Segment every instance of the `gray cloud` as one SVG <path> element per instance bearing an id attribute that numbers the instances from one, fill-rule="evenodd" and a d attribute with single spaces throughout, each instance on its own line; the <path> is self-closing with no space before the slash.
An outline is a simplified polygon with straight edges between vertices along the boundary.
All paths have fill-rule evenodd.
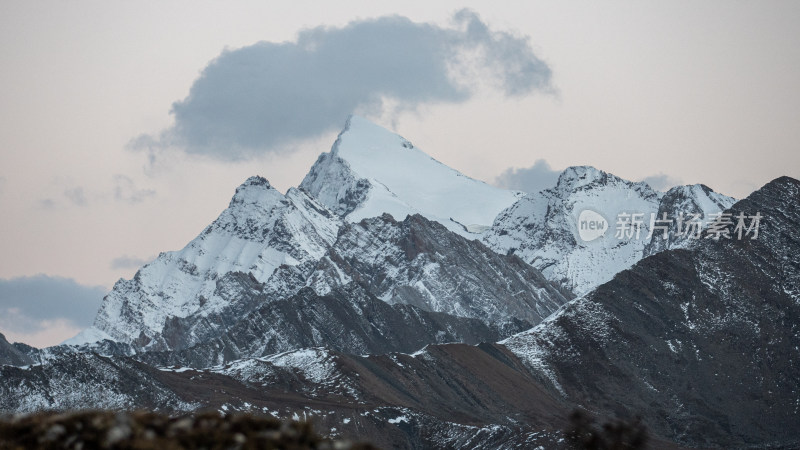
<path id="1" fill-rule="evenodd" d="M 78 206 L 86 206 L 87 204 L 86 196 L 82 187 L 81 186 L 65 189 L 64 194 L 71 203 Z"/>
<path id="2" fill-rule="evenodd" d="M 517 190 L 529 193 L 534 193 L 555 186 L 561 172 L 552 170 L 549 164 L 545 159 L 539 159 L 529 168 L 524 168 L 520 169 L 510 168 L 505 171 L 495 179 L 494 185 L 507 189 Z"/>
<path id="3" fill-rule="evenodd" d="M 114 196 L 116 200 L 132 204 L 140 203 L 141 202 L 156 195 L 156 191 L 149 189 L 141 189 L 137 188 L 134 181 L 126 175 L 114 175 Z"/>
<path id="4" fill-rule="evenodd" d="M 3 327 L 10 331 L 20 333 L 29 333 L 40 331 L 37 327 L 42 327 L 44 322 L 62 319 L 78 327 L 90 326 L 106 292 L 106 288 L 81 285 L 71 279 L 41 275 L 8 279 L 0 279 L 0 318 L 13 318 L 13 320 L 1 320 Z"/>
<path id="5" fill-rule="evenodd" d="M 661 173 L 646 177 L 642 180 L 654 189 L 661 191 L 666 191 L 675 186 L 682 184 L 682 182 L 680 179 Z"/>
<path id="6" fill-rule="evenodd" d="M 6 179 L 4 176 L 0 176 L 0 193 L 1 195 L 4 191 L 5 187 Z"/>
<path id="7" fill-rule="evenodd" d="M 49 210 L 54 209 L 56 205 L 56 201 L 51 198 L 47 198 L 43 199 L 40 199 L 38 203 L 41 208 L 44 209 Z"/>
<path id="8" fill-rule="evenodd" d="M 322 27 L 302 30 L 295 41 L 279 43 L 263 42 L 235 50 L 226 50 L 207 66 L 191 88 L 188 97 L 171 105 L 176 125 L 157 136 L 143 135 L 131 141 L 130 148 L 149 149 L 151 154 L 167 147 L 179 147 L 192 154 L 199 154 L 225 160 L 245 159 L 259 153 L 291 152 L 285 144 L 316 137 L 338 128 L 350 113 L 374 114 L 383 113 L 388 99 L 399 110 L 412 110 L 422 104 L 463 102 L 473 96 L 477 79 L 487 79 L 509 96 L 523 96 L 536 90 L 550 91 L 551 69 L 535 55 L 526 37 L 490 29 L 474 12 L 463 10 L 455 14 L 450 27 L 414 22 L 398 15 L 351 22 L 342 28 Z"/>
<path id="9" fill-rule="evenodd" d="M 124 175 L 118 174 L 113 176 L 113 181 L 112 196 L 114 200 L 130 204 L 137 204 L 156 196 L 156 191 L 151 189 L 143 189 L 138 187 L 132 178 Z M 38 204 L 41 209 L 51 210 L 71 205 L 84 207 L 89 204 L 86 191 L 80 185 L 71 187 L 63 188 L 63 198 L 56 196 L 50 196 L 39 200 Z M 104 201 L 108 200 L 108 194 L 98 195 L 94 194 L 92 198 Z"/>
<path id="10" fill-rule="evenodd" d="M 140 258 L 124 255 L 113 259 L 110 264 L 110 269 L 129 269 L 138 268 L 149 262 L 155 258 Z"/>

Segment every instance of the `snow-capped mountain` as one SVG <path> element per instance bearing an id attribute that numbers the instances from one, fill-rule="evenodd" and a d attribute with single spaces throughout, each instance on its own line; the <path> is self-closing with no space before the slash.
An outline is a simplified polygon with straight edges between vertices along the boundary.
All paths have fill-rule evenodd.
<path id="1" fill-rule="evenodd" d="M 261 282 L 267 281 L 278 267 L 296 265 L 319 259 L 335 240 L 341 222 L 336 216 L 298 189 L 290 189 L 285 196 L 272 187 L 265 178 L 251 177 L 237 189 L 227 209 L 196 238 L 180 251 L 163 253 L 154 261 L 141 268 L 131 280 L 119 280 L 104 300 L 92 328 L 66 343 L 79 344 L 107 337 L 143 348 L 157 350 L 173 348 L 175 344 L 165 330 L 171 319 L 183 319 L 194 316 L 205 317 L 239 306 L 235 293 L 225 291 L 231 286 L 220 282 L 224 275 L 233 272 L 244 272 Z M 186 345 L 205 336 L 188 336 L 189 342 L 180 343 Z"/>
<path id="2" fill-rule="evenodd" d="M 341 351 L 408 351 L 390 340 L 377 340 L 340 321 L 363 312 L 374 297 L 390 305 L 408 305 L 419 310 L 411 315 L 448 314 L 449 319 L 412 321 L 429 344 L 445 339 L 468 342 L 502 337 L 538 323 L 575 294 L 584 294 L 647 255 L 644 251 L 686 245 L 672 234 L 664 247 L 648 243 L 649 217 L 657 212 L 697 211 L 707 216 L 733 201 L 702 186 L 675 188 L 662 198 L 644 183 L 634 183 L 590 167 L 572 167 L 563 172 L 554 188 L 518 199 L 519 193 L 498 189 L 467 177 L 430 158 L 401 137 L 354 115 L 349 120 L 329 153 L 322 154 L 300 186 L 282 194 L 261 177 L 251 177 L 237 189 L 229 205 L 212 224 L 180 251 L 164 253 L 140 269 L 132 280 L 120 280 L 104 300 L 93 326 L 65 344 L 105 354 L 128 355 L 144 351 L 176 351 L 171 361 L 198 364 L 226 361 L 308 346 L 330 345 Z M 612 228 L 593 240 L 585 240 L 577 226 L 583 211 L 589 211 L 611 228 L 620 213 L 641 214 L 641 227 L 634 235 L 620 240 Z M 332 320 L 313 327 L 301 326 L 283 305 L 294 298 L 312 310 L 338 311 Z M 349 343 L 324 338 L 334 329 L 347 330 L 360 337 Z M 382 308 L 388 316 L 372 319 L 392 323 L 399 311 Z M 311 287 L 316 295 L 295 297 L 302 289 Z M 478 319 L 480 325 L 459 319 Z M 347 294 L 354 300 L 345 305 Z"/>
<path id="3" fill-rule="evenodd" d="M 800 387 L 800 321 L 800 181 L 783 176 L 732 206 L 728 213 L 762 214 L 758 239 L 703 239 L 686 249 L 670 249 L 641 260 L 592 292 L 568 303 L 536 327 L 494 344 L 433 344 L 411 354 L 353 355 L 322 348 L 302 349 L 200 369 L 181 367 L 155 367 L 127 357 L 104 357 L 66 349 L 37 364 L 24 367 L 0 366 L 0 410 L 7 412 L 54 408 L 145 408 L 169 411 L 206 409 L 259 412 L 286 418 L 312 418 L 327 435 L 367 439 L 385 447 L 566 448 L 561 431 L 571 410 L 581 409 L 604 419 L 641 417 L 654 447 L 749 448 L 797 448 L 800 443 L 797 421 Z M 319 325 L 336 314 L 314 309 L 316 293 L 308 287 L 297 294 L 310 302 L 294 307 L 303 313 L 295 323 Z M 407 305 L 392 305 L 367 295 L 375 304 L 364 303 L 361 332 L 369 332 L 376 320 L 369 315 L 372 307 L 420 309 Z M 261 284 L 243 272 L 231 272 L 224 277 L 255 288 Z M 331 329 L 331 337 L 349 340 L 351 330 Z M 326 302 L 347 301 L 354 293 L 338 296 L 336 287 Z M 264 302 L 263 307 L 275 307 L 279 302 Z M 411 335 L 416 328 L 399 331 Z"/>
<path id="4" fill-rule="evenodd" d="M 490 247 L 499 253 L 513 253 L 540 270 L 550 280 L 570 289 L 577 295 L 585 294 L 643 258 L 669 248 L 684 248 L 695 240 L 677 231 L 678 215 L 688 220 L 696 214 L 702 219 L 701 229 L 712 214 L 718 213 L 731 206 L 735 200 L 715 192 L 703 185 L 680 186 L 672 188 L 665 194 L 653 190 L 645 182 L 631 182 L 592 167 L 579 166 L 568 168 L 562 172 L 555 187 L 524 197 L 498 215 L 491 229 L 480 238 Z M 663 233 L 664 217 L 671 221 L 665 239 Z M 591 228 L 593 222 L 598 228 Z"/>
<path id="5" fill-rule="evenodd" d="M 735 203 L 735 199 L 715 192 L 705 185 L 697 184 L 685 186 L 676 186 L 667 191 L 661 201 L 656 218 L 661 219 L 666 217 L 668 221 L 666 240 L 662 231 L 654 233 L 652 238 L 645 247 L 644 252 L 645 257 L 670 248 L 686 248 L 696 242 L 691 233 L 686 231 L 689 223 L 694 220 L 706 224 L 713 214 L 717 214 L 729 208 Z M 679 225 L 683 230 L 678 230 Z"/>
<path id="6" fill-rule="evenodd" d="M 555 187 L 524 197 L 497 216 L 491 229 L 481 238 L 488 246 L 498 252 L 516 255 L 540 270 L 550 280 L 560 283 L 578 295 L 584 294 L 641 259 L 649 231 L 649 215 L 658 211 L 661 195 L 643 182 L 634 183 L 592 167 L 580 166 L 567 168 L 560 176 Z M 632 236 L 617 237 L 615 225 L 620 214 L 642 214 L 642 222 L 638 231 L 633 231 Z M 579 233 L 579 224 L 585 210 L 597 224 L 605 223 L 605 233 L 590 241 L 582 239 Z"/>
<path id="7" fill-rule="evenodd" d="M 299 186 L 330 209 L 351 222 L 388 213 L 401 222 L 407 215 L 418 214 L 441 223 L 451 230 L 473 239 L 490 226 L 498 213 L 515 202 L 523 194 L 494 187 L 466 176 L 432 158 L 414 146 L 407 140 L 359 116 L 351 116 L 330 151 L 321 155 Z"/>
<path id="8" fill-rule="evenodd" d="M 266 303 L 290 298 L 305 287 L 313 287 L 320 298 L 336 287 L 357 283 L 367 292 L 391 304 L 409 304 L 425 311 L 478 320 L 493 329 L 512 333 L 547 316 L 568 299 L 534 269 L 516 259 L 497 254 L 454 233 L 473 237 L 490 223 L 496 213 L 516 200 L 518 193 L 495 188 L 464 176 L 429 157 L 400 137 L 358 117 L 351 117 L 330 152 L 322 155 L 298 189 L 292 188 L 283 196 L 262 177 L 252 177 L 238 188 L 226 211 L 181 251 L 164 253 L 140 269 L 132 280 L 119 280 L 104 300 L 93 327 L 64 343 L 78 347 L 93 343 L 96 351 L 121 351 L 112 341 L 131 346 L 123 354 L 138 351 L 166 351 L 187 349 L 228 335 L 226 331 Z M 300 332 L 295 339 L 285 339 L 283 345 L 269 344 L 264 336 L 262 349 L 287 350 L 300 345 L 324 345 Z M 468 335 L 462 332 L 454 334 L 432 327 L 419 335 L 441 331 L 452 339 Z M 236 351 L 225 355 L 225 360 L 249 355 Z M 260 289 L 258 295 L 252 294 L 251 280 Z M 374 212 L 384 217 L 362 219 Z M 361 198 L 350 207 L 347 199 Z M 395 222 L 390 213 L 403 218 Z"/>

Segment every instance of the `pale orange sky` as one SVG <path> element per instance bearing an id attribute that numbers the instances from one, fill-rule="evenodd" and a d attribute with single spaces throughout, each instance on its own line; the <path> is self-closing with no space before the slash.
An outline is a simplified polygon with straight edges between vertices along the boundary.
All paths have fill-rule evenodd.
<path id="1" fill-rule="evenodd" d="M 111 267 L 116 258 L 147 260 L 162 251 L 180 249 L 224 209 L 237 185 L 250 175 L 261 174 L 282 190 L 298 184 L 319 153 L 329 150 L 336 133 L 299 145 L 291 156 L 268 156 L 246 162 L 226 163 L 174 154 L 146 170 L 146 155 L 124 149 L 129 140 L 143 133 L 154 133 L 171 126 L 170 105 L 184 98 L 200 71 L 225 48 L 235 49 L 264 40 L 275 42 L 292 40 L 300 29 L 319 25 L 340 26 L 354 19 L 399 14 L 419 22 L 446 23 L 456 9 L 471 7 L 492 27 L 528 36 L 535 51 L 552 69 L 556 96 L 537 93 L 521 99 L 508 99 L 488 87 L 467 103 L 425 106 L 395 118 L 374 116 L 377 122 L 394 129 L 437 159 L 473 177 L 490 181 L 509 167 L 524 168 L 543 158 L 555 169 L 588 164 L 632 180 L 663 173 L 686 184 L 702 182 L 723 193 L 741 198 L 780 174 L 800 177 L 800 90 L 796 85 L 800 75 L 800 4 L 786 1 L 570 2 L 338 2 L 334 8 L 314 2 L 158 2 L 3 2 L 0 6 L 0 264 L 0 279 L 41 274 L 71 278 L 82 284 L 110 287 L 119 277 L 131 277 L 136 269 Z M 115 188 L 126 179 L 124 196 L 154 190 L 136 203 L 115 200 Z"/>

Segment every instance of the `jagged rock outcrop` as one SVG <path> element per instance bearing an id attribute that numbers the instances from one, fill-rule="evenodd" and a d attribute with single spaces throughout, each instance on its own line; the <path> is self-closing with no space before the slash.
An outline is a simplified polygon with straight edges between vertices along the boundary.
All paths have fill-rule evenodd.
<path id="1" fill-rule="evenodd" d="M 698 184 L 686 186 L 676 186 L 667 191 L 662 199 L 656 217 L 657 221 L 666 218 L 667 222 L 659 222 L 658 225 L 664 227 L 655 230 L 651 239 L 644 248 L 643 255 L 645 257 L 667 249 L 686 248 L 695 243 L 694 235 L 698 234 L 691 224 L 699 222 L 701 231 L 714 215 L 726 210 L 732 206 L 736 200 L 730 197 L 715 192 L 705 185 Z M 666 230 L 666 239 L 664 236 Z"/>
<path id="2" fill-rule="evenodd" d="M 260 306 L 215 338 L 180 351 L 160 352 L 149 352 L 136 356 L 142 360 L 157 365 L 177 365 L 203 368 L 244 358 L 261 357 L 307 347 L 321 347 L 352 354 L 383 354 L 391 352 L 413 352 L 431 343 L 462 342 L 472 344 L 494 341 L 531 327 L 529 322 L 515 319 L 499 324 L 428 311 L 406 304 L 391 305 L 370 294 L 358 284 L 338 287 L 321 296 L 308 287 L 287 299 L 261 302 Z M 253 286 L 250 295 L 259 296 L 259 286 Z"/>
<path id="3" fill-rule="evenodd" d="M 351 283 L 360 283 L 374 295 L 391 304 L 409 304 L 424 310 L 445 313 L 458 317 L 475 318 L 490 324 L 501 324 L 514 320 L 535 324 L 552 313 L 569 298 L 569 293 L 559 291 L 536 270 L 514 256 L 499 255 L 477 241 L 471 241 L 449 231 L 443 226 L 420 215 L 412 215 L 401 221 L 395 221 L 388 213 L 378 217 L 364 220 L 343 227 L 332 249 L 309 279 L 308 284 L 320 293 L 324 293 L 336 286 Z"/>
<path id="4" fill-rule="evenodd" d="M 29 356 L 7 341 L 4 335 L 0 332 L 0 365 L 22 366 L 33 363 L 33 359 Z"/>

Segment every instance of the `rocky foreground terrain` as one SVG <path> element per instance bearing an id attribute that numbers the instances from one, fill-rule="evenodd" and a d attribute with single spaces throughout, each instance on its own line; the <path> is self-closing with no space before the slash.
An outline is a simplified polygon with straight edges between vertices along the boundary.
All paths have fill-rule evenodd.
<path id="1" fill-rule="evenodd" d="M 190 415 L 174 416 L 145 412 L 124 413 L 119 412 L 86 411 L 69 413 L 45 413 L 9 418 L 0 421 L 0 449 L 140 449 L 144 450 L 223 449 L 239 450 L 272 449 L 367 450 L 376 448 L 369 444 L 327 439 L 317 434 L 307 422 L 282 422 L 270 417 L 247 414 L 223 415 L 213 412 Z"/>

